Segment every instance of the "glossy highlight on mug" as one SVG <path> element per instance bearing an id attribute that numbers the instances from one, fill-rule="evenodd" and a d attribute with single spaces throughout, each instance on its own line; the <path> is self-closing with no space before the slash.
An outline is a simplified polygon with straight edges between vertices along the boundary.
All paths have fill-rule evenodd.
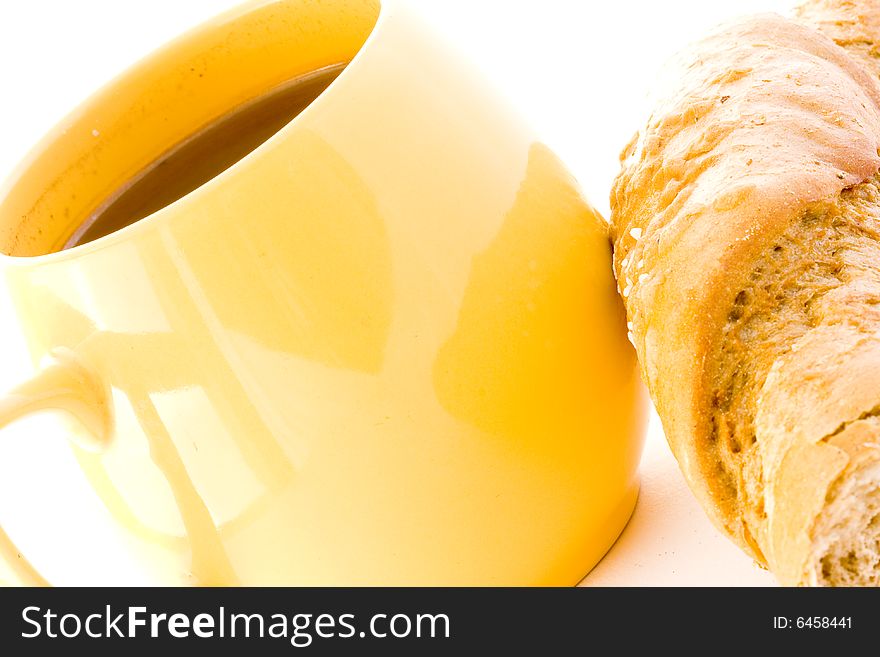
<path id="1" fill-rule="evenodd" d="M 139 570 L 156 583 L 211 585 L 406 585 L 575 584 L 614 541 L 632 511 L 645 417 L 644 397 L 611 274 L 606 228 L 557 158 L 403 7 L 356 0 L 251 2 L 164 48 L 91 100 L 27 162 L 0 201 L 0 268 L 35 363 L 52 350 L 69 349 L 107 389 L 113 430 L 104 450 L 89 451 L 71 443 L 76 466 Z M 201 184 L 135 222 L 92 240 L 73 238 L 84 221 L 173 148 L 231 109 L 310 72 L 345 66 L 316 99 L 259 145 Z M 58 554 L 33 564 L 52 583 L 83 583 L 101 566 Z M 39 463 L 0 464 L 0 476 L 39 478 Z M 1 519 L 13 540 L 23 545 L 28 530 Z M 73 435 L 89 430 L 70 420 Z M 100 122 L 102 141 L 89 136 Z"/>

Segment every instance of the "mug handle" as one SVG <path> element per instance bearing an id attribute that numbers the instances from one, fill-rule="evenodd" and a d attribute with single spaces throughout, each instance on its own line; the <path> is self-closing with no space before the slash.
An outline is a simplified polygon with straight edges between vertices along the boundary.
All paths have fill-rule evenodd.
<path id="1" fill-rule="evenodd" d="M 33 377 L 12 389 L 0 398 L 0 430 L 15 420 L 34 412 L 53 409 L 66 411 L 78 419 L 88 431 L 88 437 L 74 439 L 79 446 L 90 451 L 100 450 L 106 443 L 110 435 L 111 420 L 109 394 L 100 379 L 69 349 L 57 349 L 48 354 L 39 370 Z M 49 586 L 48 582 L 20 552 L 0 525 L 0 558 L 6 562 L 21 585 L 28 586 Z"/>

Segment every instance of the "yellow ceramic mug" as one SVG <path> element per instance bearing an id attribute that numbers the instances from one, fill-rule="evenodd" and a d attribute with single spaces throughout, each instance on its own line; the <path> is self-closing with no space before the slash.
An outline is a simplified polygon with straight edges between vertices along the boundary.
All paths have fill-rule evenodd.
<path id="1" fill-rule="evenodd" d="M 93 97 L 41 143 L 0 197 L 0 267 L 37 372 L 0 403 L 0 424 L 47 407 L 69 411 L 70 472 L 92 495 L 72 511 L 30 508 L 35 488 L 60 484 L 44 481 L 42 436 L 32 430 L 14 441 L 32 446 L 11 458 L 8 427 L 0 477 L 17 498 L 2 500 L 2 552 L 26 582 L 80 583 L 144 581 L 172 584 L 414 585 L 574 584 L 594 565 L 620 532 L 633 507 L 644 416 L 639 384 L 612 278 L 604 223 L 585 203 L 562 165 L 403 9 L 366 0 L 261 0 L 225 14 L 162 49 Z M 316 100 L 264 144 L 203 186 L 136 223 L 82 246 L 61 250 L 83 221 L 118 188 L 210 120 L 292 79 L 344 66 L 344 70 Z M 120 551 L 129 570 L 109 565 Z"/>

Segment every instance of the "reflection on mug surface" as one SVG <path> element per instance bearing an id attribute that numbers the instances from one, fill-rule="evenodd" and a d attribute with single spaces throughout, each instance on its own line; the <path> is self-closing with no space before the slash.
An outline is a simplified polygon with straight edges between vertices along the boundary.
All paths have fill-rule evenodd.
<path id="1" fill-rule="evenodd" d="M 0 203 L 0 270 L 35 364 L 60 347 L 79 358 L 86 382 L 105 390 L 114 425 L 107 445 L 95 453 L 73 445 L 72 473 L 87 484 L 89 503 L 145 579 L 157 583 L 216 585 L 404 585 L 575 584 L 615 540 L 633 508 L 644 417 L 642 394 L 611 272 L 606 231 L 558 160 L 504 107 L 482 81 L 400 4 L 382 10 L 370 0 L 262 0 L 249 3 L 167 47 L 89 102 L 29 162 Z M 104 236 L 75 230 L 126 180 L 215 117 L 290 79 L 350 62 L 311 104 L 250 153 L 187 194 L 191 181 L 167 187 L 169 205 Z M 96 552 L 86 526 L 64 537 L 66 550 L 41 551 L 33 564 L 53 582 L 86 584 L 106 569 L 104 555 L 78 561 L 73 550 Z M 24 490 L 44 474 L 36 457 L 5 470 Z M 38 542 L 34 522 L 1 520 L 19 546 Z M 32 408 L 12 395 L 8 420 Z M 118 218 L 135 220 L 139 214 L 123 203 Z M 18 552 L 5 542 L 0 550 L 9 559 Z M 60 251 L 77 233 L 82 243 Z"/>

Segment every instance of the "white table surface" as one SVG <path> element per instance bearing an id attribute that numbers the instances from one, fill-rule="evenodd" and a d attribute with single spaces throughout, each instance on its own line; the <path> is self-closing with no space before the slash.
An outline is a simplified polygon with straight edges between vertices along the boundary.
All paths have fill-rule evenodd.
<path id="1" fill-rule="evenodd" d="M 607 216 L 607 195 L 617 168 L 617 154 L 638 126 L 646 106 L 645 95 L 663 62 L 676 50 L 722 19 L 757 11 L 787 11 L 789 0 L 743 0 L 728 3 L 699 0 L 597 3 L 578 0 L 411 0 L 448 40 L 452 41 L 518 109 L 567 163 L 596 207 Z M 154 0 L 144 3 L 107 0 L 0 3 L 0 78 L 3 88 L 0 118 L 0 177 L 4 177 L 40 136 L 93 90 L 158 45 L 209 16 L 236 3 L 231 0 Z M 685 485 L 655 415 L 652 419 L 641 468 L 642 491 L 632 520 L 609 553 L 584 581 L 583 585 L 774 585 L 774 580 L 714 529 Z M 0 366 L 0 387 L 7 387 L 27 365 L 23 358 Z M 0 297 L 0 340 L 13 340 L 5 300 Z"/>
<path id="2" fill-rule="evenodd" d="M 776 586 L 775 578 L 746 555 L 712 525 L 688 488 L 666 443 L 658 417 L 652 414 L 640 471 L 641 479 L 640 494 L 632 518 L 611 550 L 583 581 L 581 586 Z"/>

